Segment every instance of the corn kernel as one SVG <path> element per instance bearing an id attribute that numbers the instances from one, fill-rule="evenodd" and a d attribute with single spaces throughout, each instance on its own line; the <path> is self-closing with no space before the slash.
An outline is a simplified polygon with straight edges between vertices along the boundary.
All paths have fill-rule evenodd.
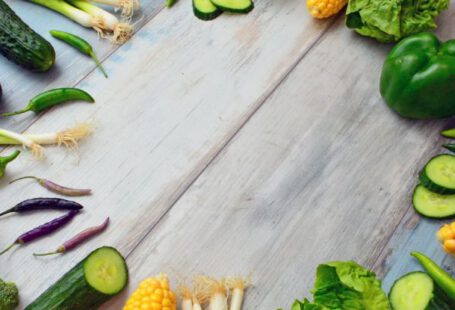
<path id="1" fill-rule="evenodd" d="M 307 7 L 311 15 L 316 18 L 326 18 L 331 16 L 340 12 L 347 3 L 347 0 L 307 0 Z"/>
<path id="2" fill-rule="evenodd" d="M 165 275 L 161 275 L 157 278 L 149 278 L 140 283 L 137 289 L 130 297 L 123 308 L 123 310 L 176 310 L 176 302 L 175 293 L 170 290 L 169 285 L 169 281 Z"/>

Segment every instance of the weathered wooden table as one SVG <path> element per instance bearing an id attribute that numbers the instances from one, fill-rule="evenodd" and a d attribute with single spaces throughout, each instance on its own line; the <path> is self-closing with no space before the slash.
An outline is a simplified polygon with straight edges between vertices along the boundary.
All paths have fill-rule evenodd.
<path id="1" fill-rule="evenodd" d="M 0 57 L 0 80 L 5 91 L 3 111 L 17 109 L 38 92 L 55 87 L 76 86 L 88 90 L 98 100 L 95 105 L 80 103 L 68 105 L 37 116 L 30 114 L 0 121 L 1 127 L 22 131 L 45 132 L 69 127 L 77 121 L 93 120 L 97 131 L 75 153 L 55 148 L 46 150 L 47 160 L 37 161 L 27 152 L 9 167 L 8 174 L 1 182 L 1 210 L 27 198 L 52 195 L 32 183 L 6 184 L 11 178 L 32 174 L 76 186 L 87 186 L 94 189 L 94 196 L 77 199 L 86 206 L 85 212 L 60 232 L 33 244 L 16 249 L 0 258 L 0 278 L 17 282 L 21 293 L 21 309 L 94 248 L 103 245 L 115 245 L 127 258 L 131 276 L 129 291 L 113 300 L 105 309 L 120 309 L 128 295 L 143 278 L 164 271 L 172 275 L 187 276 L 203 273 L 217 276 L 253 273 L 254 286 L 247 295 L 245 309 L 275 309 L 280 306 L 289 307 L 294 299 L 306 296 L 312 286 L 317 264 L 331 260 L 354 260 L 376 271 L 383 278 L 386 291 L 398 275 L 419 268 L 408 254 L 412 250 L 422 250 L 450 270 L 455 263 L 442 252 L 434 237 L 439 222 L 425 220 L 415 214 L 411 205 L 411 195 L 420 168 L 433 155 L 441 151 L 438 132 L 446 122 L 416 122 L 401 119 L 387 108 L 378 92 L 378 81 L 383 60 L 391 47 L 356 35 L 343 26 L 343 16 L 320 22 L 309 17 L 303 0 L 258 0 L 254 11 L 246 16 L 223 16 L 212 22 L 201 22 L 192 15 L 190 0 L 182 0 L 172 9 L 165 9 L 161 0 L 144 0 L 135 38 L 121 47 L 97 40 L 93 31 L 85 30 L 53 13 L 24 1 L 8 1 L 23 19 L 52 42 L 58 54 L 56 67 L 49 74 L 31 74 Z M 106 233 L 67 255 L 38 259 L 31 256 L 34 251 L 49 250 L 83 228 L 100 222 L 108 215 L 113 224 Z M 47 31 L 54 28 L 81 34 L 92 41 L 110 76 L 107 81 L 95 68 L 92 61 L 49 37 Z M 54 217 L 56 212 L 0 218 L 0 246 L 6 246 L 20 233 Z M 453 8 L 441 16 L 438 33 L 444 40 L 455 36 Z"/>

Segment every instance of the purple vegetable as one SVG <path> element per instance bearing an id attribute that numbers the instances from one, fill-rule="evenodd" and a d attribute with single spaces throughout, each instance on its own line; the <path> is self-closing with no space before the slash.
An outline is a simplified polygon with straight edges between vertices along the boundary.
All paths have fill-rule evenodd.
<path id="1" fill-rule="evenodd" d="M 20 180 L 29 179 L 33 179 L 37 181 L 40 185 L 49 190 L 56 193 L 66 196 L 81 196 L 90 195 L 91 193 L 91 189 L 77 189 L 65 187 L 46 179 L 40 178 L 33 176 L 26 176 L 14 180 L 8 183 L 10 184 Z"/>
<path id="2" fill-rule="evenodd" d="M 47 253 L 39 254 L 32 254 L 38 256 L 44 256 L 57 254 L 64 253 L 73 249 L 84 242 L 93 237 L 105 231 L 108 226 L 109 222 L 109 216 L 101 225 L 89 228 L 81 232 L 66 242 L 62 245 L 58 247 L 56 251 Z"/>
<path id="3" fill-rule="evenodd" d="M 76 202 L 58 198 L 35 198 L 33 199 L 29 199 L 21 202 L 12 208 L 0 213 L 0 216 L 10 213 L 16 212 L 21 213 L 40 210 L 79 210 L 83 208 L 83 206 Z"/>
<path id="4" fill-rule="evenodd" d="M 68 223 L 73 219 L 75 215 L 79 213 L 79 210 L 73 210 L 62 216 L 44 224 L 37 227 L 23 234 L 16 239 L 14 243 L 10 245 L 10 246 L 0 253 L 0 255 L 4 254 L 16 245 L 24 245 L 44 236 L 48 235 L 61 228 Z"/>

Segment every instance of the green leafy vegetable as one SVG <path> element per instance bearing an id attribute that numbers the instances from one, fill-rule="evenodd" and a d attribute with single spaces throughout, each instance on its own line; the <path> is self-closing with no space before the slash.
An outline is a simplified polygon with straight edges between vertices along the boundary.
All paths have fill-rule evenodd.
<path id="1" fill-rule="evenodd" d="M 373 272 L 352 261 L 342 262 L 337 261 L 319 265 L 317 269 L 317 273 L 314 287 L 312 291 L 314 299 L 314 304 L 305 298 L 303 301 L 296 301 L 290 310 L 327 310 L 331 309 L 342 310 L 390 310 L 390 305 L 386 295 L 381 287 L 381 282 Z"/>
<path id="2" fill-rule="evenodd" d="M 444 10 L 448 8 L 450 0 L 349 0 L 346 15 L 346 25 L 350 28 L 355 29 L 359 34 L 377 39 L 382 42 L 393 42 L 407 36 L 436 28 L 435 18 Z"/>
<path id="3" fill-rule="evenodd" d="M 19 302 L 19 296 L 17 287 L 14 283 L 10 282 L 4 282 L 4 281 L 0 279 L 0 310 L 12 310 L 16 308 L 18 306 Z"/>

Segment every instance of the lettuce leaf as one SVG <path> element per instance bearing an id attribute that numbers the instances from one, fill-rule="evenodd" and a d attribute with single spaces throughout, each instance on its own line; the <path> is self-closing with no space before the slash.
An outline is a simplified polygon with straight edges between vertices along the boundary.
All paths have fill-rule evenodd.
<path id="1" fill-rule="evenodd" d="M 346 15 L 346 25 L 362 35 L 374 38 L 382 42 L 389 42 L 398 41 L 402 38 L 413 34 L 437 28 L 436 27 L 435 18 L 444 10 L 449 7 L 450 0 L 349 0 Z"/>
<path id="2" fill-rule="evenodd" d="M 381 287 L 381 282 L 372 271 L 364 268 L 353 261 L 341 262 L 337 261 L 319 265 L 317 269 L 315 284 L 312 292 L 314 299 L 314 303 L 310 303 L 307 299 L 295 302 L 291 310 L 329 310 L 333 309 L 338 310 L 390 310 L 390 305 L 386 295 Z"/>

